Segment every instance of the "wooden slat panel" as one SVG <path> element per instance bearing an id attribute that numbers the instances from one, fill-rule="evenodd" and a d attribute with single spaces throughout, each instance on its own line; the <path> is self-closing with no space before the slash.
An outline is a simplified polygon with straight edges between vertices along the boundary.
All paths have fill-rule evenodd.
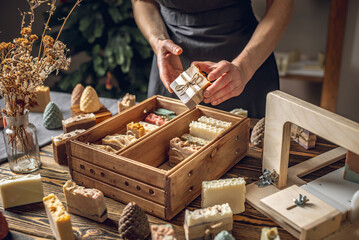
<path id="1" fill-rule="evenodd" d="M 78 158 L 72 157 L 72 166 L 73 170 L 78 172 L 82 174 L 101 181 L 128 192 L 163 205 L 165 204 L 165 198 L 163 189 L 156 188 L 145 183 L 137 181 L 119 174 L 120 173 L 113 172 L 89 163 L 85 161 Z"/>
<path id="2" fill-rule="evenodd" d="M 122 202 L 126 204 L 133 201 L 135 202 L 145 211 L 156 216 L 163 218 L 165 217 L 165 207 L 137 196 L 109 185 L 100 181 L 95 180 L 75 171 L 74 171 L 72 177 L 77 183 L 87 187 L 94 188 L 101 190 L 105 195 L 111 198 Z"/>
<path id="3" fill-rule="evenodd" d="M 348 0 L 331 0 L 331 5 L 329 23 L 328 37 L 327 41 L 326 58 L 324 74 L 324 78 L 322 88 L 321 102 L 320 105 L 321 107 L 330 111 L 335 112 L 336 108 L 341 64 L 342 54 L 342 50 L 344 39 L 344 33 L 345 27 L 346 15 Z"/>
<path id="4" fill-rule="evenodd" d="M 87 162 L 91 163 L 104 168 L 130 177 L 160 188 L 164 189 L 164 175 L 165 171 L 129 159 L 99 150 L 97 151 L 93 149 L 89 145 L 76 141 L 70 141 L 68 147 L 68 151 L 70 151 L 69 158 L 69 163 L 70 171 L 72 168 L 72 157 L 76 157 L 82 159 L 86 159 Z"/>
<path id="5" fill-rule="evenodd" d="M 204 151 L 195 158 L 190 157 L 191 159 L 179 169 L 168 176 L 170 187 L 170 204 L 172 212 L 170 214 L 170 218 L 174 216 L 197 197 L 200 193 L 203 181 L 218 179 L 246 155 L 248 151 L 249 135 L 249 120 L 247 118 L 238 125 L 223 137 L 217 141 L 213 143 Z"/>

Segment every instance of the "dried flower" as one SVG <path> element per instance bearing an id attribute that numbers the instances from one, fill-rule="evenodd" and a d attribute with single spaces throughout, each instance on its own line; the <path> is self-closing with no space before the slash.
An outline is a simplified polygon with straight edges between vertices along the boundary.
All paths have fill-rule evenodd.
<path id="1" fill-rule="evenodd" d="M 62 26 L 58 35 L 55 40 L 51 37 L 45 34 L 49 28 L 48 24 L 51 17 L 56 8 L 56 0 L 27 0 L 30 7 L 30 11 L 22 13 L 21 37 L 13 39 L 13 43 L 0 42 L 0 95 L 4 98 L 6 107 L 1 111 L 7 116 L 16 116 L 24 114 L 25 110 L 37 105 L 35 91 L 52 72 L 56 71 L 56 75 L 61 70 L 67 70 L 70 64 L 71 60 L 67 55 L 68 51 L 65 44 L 58 40 L 59 35 L 64 26 Z M 49 13 L 49 17 L 46 23 L 41 42 L 38 57 L 32 56 L 32 51 L 33 43 L 38 39 L 38 35 L 32 34 L 32 24 L 34 21 L 34 10 L 43 3 L 47 3 L 50 7 Z M 66 18 L 63 24 L 64 25 L 69 16 L 82 0 L 78 0 Z M 26 27 L 25 22 L 27 16 L 30 18 L 29 23 Z"/>

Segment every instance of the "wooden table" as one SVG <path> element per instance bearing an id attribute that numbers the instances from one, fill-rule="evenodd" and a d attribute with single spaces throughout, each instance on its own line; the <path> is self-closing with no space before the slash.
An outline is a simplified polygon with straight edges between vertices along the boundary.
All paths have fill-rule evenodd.
<path id="1" fill-rule="evenodd" d="M 19 232 L 29 236 L 37 237 L 35 239 L 53 238 L 42 202 L 25 206 L 4 210 L 1 203 L 0 208 L 6 217 L 12 232 Z M 109 218 L 102 224 L 72 214 L 71 219 L 74 231 L 78 239 L 118 239 L 118 221 L 125 205 L 106 197 L 106 203 L 108 207 Z M 51 145 L 41 148 L 41 154 L 42 166 L 39 172 L 42 178 L 44 194 L 55 193 L 64 203 L 64 196 L 62 190 L 62 185 L 71 178 L 69 173 L 67 167 L 58 165 L 53 158 L 53 154 Z M 262 227 L 273 227 L 278 225 L 268 218 L 246 203 L 246 211 L 238 215 L 234 215 L 234 223 L 233 236 L 237 239 L 260 239 L 260 236 Z M 261 149 L 256 147 L 251 146 L 248 155 L 221 178 L 244 177 L 248 183 L 258 180 L 261 173 Z M 336 146 L 319 138 L 315 149 L 310 150 L 306 150 L 294 142 L 291 143 L 290 159 L 290 166 L 294 165 L 302 161 L 332 149 Z M 177 239 L 184 239 L 183 220 L 184 222 L 184 210 L 169 222 L 175 228 L 175 234 Z M 343 166 L 345 162 L 342 160 L 338 162 L 304 177 L 304 180 L 309 181 L 328 173 Z M 14 174 L 10 171 L 7 163 L 3 163 L 0 167 L 0 179 Z M 200 196 L 186 208 L 192 210 L 200 208 L 201 200 Z M 295 238 L 283 229 L 279 227 L 279 233 L 282 240 Z M 148 214 L 149 223 L 165 223 L 167 222 Z"/>

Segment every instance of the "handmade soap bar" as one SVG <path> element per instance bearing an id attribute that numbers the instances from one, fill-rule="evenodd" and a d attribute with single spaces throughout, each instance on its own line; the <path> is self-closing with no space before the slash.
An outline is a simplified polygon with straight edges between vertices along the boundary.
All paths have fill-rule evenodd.
<path id="1" fill-rule="evenodd" d="M 44 112 L 45 109 L 47 105 L 50 101 L 50 89 L 48 86 L 40 85 L 42 86 L 38 86 L 35 91 L 36 96 L 36 100 L 38 104 L 30 109 L 31 112 Z"/>
<path id="2" fill-rule="evenodd" d="M 122 239 L 135 240 L 142 239 L 146 239 L 150 234 L 150 229 L 148 220 L 146 215 L 142 209 L 134 202 L 130 202 L 124 209 L 121 215 L 121 217 L 119 221 L 119 229 L 120 238 Z"/>
<path id="3" fill-rule="evenodd" d="M 160 126 L 164 124 L 166 122 L 162 119 L 163 118 L 159 116 L 154 113 L 151 113 L 147 115 L 145 119 L 145 122 L 156 125 Z"/>
<path id="4" fill-rule="evenodd" d="M 99 190 L 92 188 L 84 188 L 83 186 L 79 186 L 75 183 L 69 180 L 63 185 L 63 190 L 66 200 L 67 210 L 69 213 L 73 213 L 96 221 L 101 222 L 101 223 L 107 219 L 107 209 L 103 193 Z"/>
<path id="5" fill-rule="evenodd" d="M 184 226 L 186 239 L 192 239 L 203 238 L 208 230 L 213 237 L 223 230 L 231 231 L 233 227 L 233 214 L 229 204 L 225 203 L 227 204 L 217 205 L 203 209 L 199 209 L 192 211 L 186 210 L 185 215 Z"/>
<path id="6" fill-rule="evenodd" d="M 136 96 L 128 93 L 126 93 L 124 97 L 123 97 L 121 101 L 118 101 L 118 111 L 119 113 L 124 111 L 129 108 L 135 105 L 136 103 Z"/>
<path id="7" fill-rule="evenodd" d="M 245 211 L 245 191 L 246 193 L 245 181 L 244 179 L 239 177 L 239 178 L 222 179 L 210 181 L 202 181 L 202 208 L 212 206 L 218 204 L 228 203 L 232 210 L 234 214 L 238 214 Z"/>
<path id="8" fill-rule="evenodd" d="M 102 144 L 111 146 L 113 148 L 116 150 L 122 149 L 123 148 L 127 146 L 131 143 L 135 141 L 136 141 L 136 139 L 135 137 L 131 135 L 116 134 L 114 135 L 109 135 L 102 139 Z"/>
<path id="9" fill-rule="evenodd" d="M 52 142 L 53 152 L 54 158 L 57 163 L 61 165 L 66 165 L 68 164 L 66 146 L 66 142 L 77 136 L 81 133 L 85 131 L 85 129 L 78 129 L 68 133 L 62 134 L 58 136 L 54 137 L 52 137 Z"/>
<path id="10" fill-rule="evenodd" d="M 53 194 L 49 194 L 49 195 L 43 198 L 43 201 L 45 208 L 49 221 L 51 229 L 56 239 L 57 240 L 74 240 L 75 238 L 72 228 L 72 226 L 70 216 L 65 209 L 65 208 L 59 199 Z"/>
<path id="11" fill-rule="evenodd" d="M 12 207 L 19 206 L 32 203 L 41 202 L 43 197 L 43 190 L 42 185 L 41 178 L 40 174 L 33 175 L 29 174 L 30 175 L 18 175 L 3 179 L 0 180 L 0 191 L 4 209 Z"/>
<path id="12" fill-rule="evenodd" d="M 96 118 L 94 114 L 92 113 L 88 114 L 84 114 L 71 117 L 65 120 L 62 120 L 62 123 L 63 131 L 66 133 L 73 131 L 77 129 L 87 129 L 95 125 L 96 125 Z"/>
<path id="13" fill-rule="evenodd" d="M 91 86 L 87 86 L 83 92 L 81 96 L 80 103 L 80 110 L 85 113 L 92 113 L 97 112 L 100 108 L 100 102 L 97 94 L 95 90 Z"/>
<path id="14" fill-rule="evenodd" d="M 179 163 L 197 151 L 202 147 L 195 144 L 192 144 L 188 141 L 184 141 L 177 137 L 175 137 L 170 141 L 169 158 L 169 162 L 171 166 L 175 165 Z"/>
<path id="15" fill-rule="evenodd" d="M 356 154 L 348 150 L 346 158 L 345 167 L 344 177 L 346 180 L 359 183 L 359 155 Z"/>
<path id="16" fill-rule="evenodd" d="M 95 144 L 91 144 L 91 146 L 93 146 L 98 149 L 104 150 L 111 153 L 116 153 L 116 150 L 110 146 L 108 145 Z"/>
<path id="17" fill-rule="evenodd" d="M 154 113 L 159 116 L 161 116 L 162 119 L 166 122 L 166 121 L 170 121 L 171 120 L 177 116 L 175 112 L 167 109 L 162 108 L 158 108 Z"/>
<path id="18" fill-rule="evenodd" d="M 192 109 L 203 100 L 203 90 L 207 88 L 211 84 L 199 69 L 195 66 L 192 66 L 189 68 L 173 81 L 170 85 L 171 88 L 179 98 L 188 108 Z"/>
<path id="19" fill-rule="evenodd" d="M 82 84 L 78 83 L 75 87 L 72 92 L 71 99 L 71 106 L 75 105 L 79 105 L 80 104 L 80 100 L 83 92 L 84 90 L 84 88 Z"/>
<path id="20" fill-rule="evenodd" d="M 140 121 L 139 124 L 140 124 L 144 127 L 145 131 L 145 134 L 147 134 L 159 128 L 160 127 L 154 124 L 151 124 L 146 122 Z"/>
<path id="21" fill-rule="evenodd" d="M 223 121 L 219 120 L 209 117 L 205 116 L 201 116 L 197 121 L 203 123 L 213 126 L 221 128 L 226 128 L 230 127 L 232 123 L 230 122 Z"/>
<path id="22" fill-rule="evenodd" d="M 172 225 L 168 224 L 161 225 L 153 224 L 149 227 L 151 227 L 151 234 L 152 240 L 176 240 L 175 236 L 174 235 L 174 231 Z"/>
<path id="23" fill-rule="evenodd" d="M 44 127 L 51 130 L 60 128 L 62 124 L 63 116 L 61 111 L 57 105 L 53 102 L 50 102 L 46 107 L 43 114 L 43 123 Z"/>
<path id="24" fill-rule="evenodd" d="M 145 135 L 145 130 L 143 126 L 139 123 L 136 123 L 132 122 L 127 124 L 127 133 L 128 135 L 132 135 L 136 137 L 137 139 Z"/>
<path id="25" fill-rule="evenodd" d="M 244 109 L 240 108 L 236 108 L 232 110 L 231 109 L 230 113 L 240 116 L 247 117 L 248 115 L 248 111 Z"/>
<path id="26" fill-rule="evenodd" d="M 292 139 L 298 143 L 303 147 L 306 149 L 310 149 L 315 147 L 316 142 L 317 138 L 316 135 L 303 128 L 292 123 L 291 126 L 291 131 L 290 135 Z"/>
<path id="27" fill-rule="evenodd" d="M 189 131 L 191 135 L 202 138 L 208 140 L 212 140 L 225 130 L 225 128 L 218 127 L 210 125 L 196 121 L 192 121 L 189 126 Z"/>
<path id="28" fill-rule="evenodd" d="M 189 143 L 195 144 L 200 146 L 204 146 L 206 145 L 211 141 L 207 140 L 203 139 L 204 138 L 195 137 L 187 133 L 181 136 L 181 139 L 184 140 L 189 141 Z"/>
<path id="29" fill-rule="evenodd" d="M 269 228 L 265 227 L 263 228 L 262 229 L 261 236 L 261 240 L 280 240 L 280 238 L 278 232 L 277 227 Z"/>

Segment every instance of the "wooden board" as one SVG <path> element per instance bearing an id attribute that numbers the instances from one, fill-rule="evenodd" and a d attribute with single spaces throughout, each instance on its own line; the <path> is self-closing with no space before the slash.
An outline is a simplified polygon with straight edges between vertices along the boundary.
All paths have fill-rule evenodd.
<path id="1" fill-rule="evenodd" d="M 97 124 L 111 117 L 112 117 L 112 113 L 103 105 L 101 103 L 100 108 L 97 112 L 94 112 L 94 114 L 96 118 L 96 124 Z M 80 110 L 80 105 L 74 105 L 72 106 L 71 107 L 71 116 L 73 117 L 79 115 L 86 114 Z"/>
<path id="2" fill-rule="evenodd" d="M 272 213 L 275 219 L 281 219 L 286 222 L 301 233 L 300 239 L 320 239 L 334 232 L 339 229 L 341 220 L 341 214 L 338 210 L 301 188 L 295 185 L 294 185 L 262 199 L 261 202 L 268 211 Z M 309 199 L 305 207 L 295 207 L 289 210 L 287 209 L 294 204 L 293 199 L 298 197 L 299 193 L 305 196 Z"/>

